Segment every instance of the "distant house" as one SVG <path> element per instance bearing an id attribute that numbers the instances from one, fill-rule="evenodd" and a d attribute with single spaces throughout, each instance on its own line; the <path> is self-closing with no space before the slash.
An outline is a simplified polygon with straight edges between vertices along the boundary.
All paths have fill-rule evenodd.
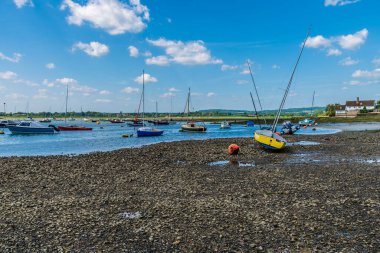
<path id="1" fill-rule="evenodd" d="M 353 101 L 346 101 L 346 105 L 337 105 L 335 109 L 336 115 L 337 116 L 356 116 L 359 112 L 365 108 L 368 110 L 374 110 L 376 106 L 375 101 L 376 100 L 360 100 L 358 96 L 357 99 Z"/>
<path id="2" fill-rule="evenodd" d="M 347 115 L 346 106 L 347 105 L 337 105 L 335 108 L 335 115 L 338 116 L 345 116 Z"/>

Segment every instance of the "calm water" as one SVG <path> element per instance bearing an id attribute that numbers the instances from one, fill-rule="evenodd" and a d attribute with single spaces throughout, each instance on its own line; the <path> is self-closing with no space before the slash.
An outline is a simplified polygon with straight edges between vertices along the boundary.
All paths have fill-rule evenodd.
<path id="1" fill-rule="evenodd" d="M 179 132 L 180 124 L 164 126 L 157 126 L 165 131 L 163 136 L 139 138 L 135 137 L 126 138 L 122 138 L 122 134 L 131 134 L 135 132 L 134 128 L 125 126 L 123 127 L 119 124 L 114 124 L 102 122 L 99 126 L 98 124 L 76 121 L 69 124 L 85 125 L 93 127 L 93 131 L 63 132 L 51 135 L 13 135 L 6 129 L 4 130 L 6 134 L 0 136 L 0 156 L 19 156 L 42 155 L 80 154 L 98 151 L 109 151 L 122 148 L 131 147 L 136 147 L 161 142 L 165 142 L 187 140 L 195 140 L 219 138 L 252 137 L 257 127 L 247 127 L 240 125 L 232 125 L 232 129 L 219 129 L 219 125 L 215 124 L 207 124 L 208 129 L 206 133 L 193 133 Z M 296 134 L 333 134 L 340 131 L 346 126 L 340 124 L 336 126 L 318 126 L 314 132 L 312 128 L 300 129 Z M 62 122 L 53 122 L 49 124 L 61 125 Z M 380 130 L 380 123 L 378 127 Z"/>

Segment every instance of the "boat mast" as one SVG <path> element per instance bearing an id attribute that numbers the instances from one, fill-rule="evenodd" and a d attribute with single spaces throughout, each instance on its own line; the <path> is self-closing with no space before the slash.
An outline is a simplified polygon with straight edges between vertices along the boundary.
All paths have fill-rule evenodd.
<path id="1" fill-rule="evenodd" d="M 247 64 L 249 69 L 251 78 L 255 91 L 258 101 L 260 108 L 261 113 L 263 111 L 260 99 L 258 93 L 256 85 L 252 72 L 250 64 L 250 63 L 247 59 Z M 264 122 L 266 125 L 266 121 L 264 117 Z M 252 95 L 251 96 L 252 98 Z"/>
<path id="2" fill-rule="evenodd" d="M 156 120 L 158 120 L 158 103 L 156 100 Z"/>
<path id="3" fill-rule="evenodd" d="M 66 125 L 67 116 L 67 112 L 68 98 L 68 82 L 67 85 L 66 98 L 65 113 L 65 123 Z"/>
<path id="4" fill-rule="evenodd" d="M 143 69 L 143 84 L 142 99 L 143 106 L 142 119 L 143 124 L 144 126 L 144 121 L 145 105 L 145 97 L 144 99 L 145 93 L 145 88 L 144 77 L 145 73 Z"/>
<path id="5" fill-rule="evenodd" d="M 276 127 L 280 116 L 284 105 L 292 83 L 294 75 L 298 65 L 303 52 L 306 44 L 306 42 L 310 33 L 310 30 L 309 30 L 303 42 L 303 44 L 300 52 L 295 65 L 291 76 L 286 89 L 283 97 L 278 111 L 275 118 L 272 128 L 272 132 L 273 134 L 276 130 Z"/>
<path id="6" fill-rule="evenodd" d="M 255 103 L 251 92 L 250 93 L 251 99 L 254 107 L 255 113 L 255 117 L 256 115 L 257 120 L 259 123 L 259 124 L 261 130 L 261 125 L 258 114 L 257 112 Z"/>
<path id="7" fill-rule="evenodd" d="M 191 94 L 190 87 L 188 92 L 187 107 L 187 115 L 189 118 L 190 112 L 190 92 Z"/>
<path id="8" fill-rule="evenodd" d="M 315 96 L 315 90 L 313 93 L 312 103 L 311 110 L 311 117 L 313 113 L 314 102 Z"/>
<path id="9" fill-rule="evenodd" d="M 172 97 L 173 97 L 171 94 L 170 99 L 171 97 L 170 104 L 170 109 L 169 120 L 171 120 L 172 112 Z"/>

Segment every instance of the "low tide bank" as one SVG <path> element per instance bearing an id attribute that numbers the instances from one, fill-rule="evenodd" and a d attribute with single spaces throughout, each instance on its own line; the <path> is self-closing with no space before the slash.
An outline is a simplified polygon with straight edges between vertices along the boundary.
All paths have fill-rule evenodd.
<path id="1" fill-rule="evenodd" d="M 268 153 L 255 146 L 251 138 L 205 140 L 155 144 L 141 148 L 77 156 L 20 157 L 0 158 L 0 203 L 0 251 L 119 251 L 139 252 L 156 251 L 208 251 L 303 250 L 372 252 L 380 248 L 380 160 L 379 145 L 380 132 L 354 132 L 323 136 L 292 136 L 289 141 L 315 141 L 320 145 L 292 145 L 282 153 Z M 232 141 L 241 146 L 241 153 L 237 159 L 248 167 L 228 164 L 224 166 L 209 166 L 211 162 L 224 161 L 230 159 L 225 150 Z"/>

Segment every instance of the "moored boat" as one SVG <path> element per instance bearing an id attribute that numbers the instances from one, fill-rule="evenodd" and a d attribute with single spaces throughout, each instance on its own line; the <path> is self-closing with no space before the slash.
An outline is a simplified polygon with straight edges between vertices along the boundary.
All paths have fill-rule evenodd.
<path id="1" fill-rule="evenodd" d="M 45 118 L 38 121 L 41 123 L 50 123 L 51 121 L 51 119 L 49 118 Z"/>
<path id="2" fill-rule="evenodd" d="M 137 130 L 137 136 L 139 137 L 143 137 L 158 136 L 162 135 L 164 131 L 159 129 L 157 129 L 150 127 L 142 127 Z"/>
<path id="3" fill-rule="evenodd" d="M 164 131 L 162 130 L 150 127 L 139 127 L 137 131 L 137 136 L 140 137 L 145 137 L 158 136 L 162 135 Z M 144 125 L 145 104 L 145 74 L 143 69 L 142 79 L 143 79 L 142 98 L 142 109 L 143 107 L 142 114 L 142 124 Z M 141 100 L 140 101 L 141 103 Z M 139 106 L 140 108 L 140 105 Z M 137 118 L 136 119 L 137 121 Z"/>
<path id="4" fill-rule="evenodd" d="M 230 123 L 226 121 L 223 121 L 220 126 L 220 129 L 230 129 L 231 127 Z"/>
<path id="5" fill-rule="evenodd" d="M 58 126 L 57 128 L 61 131 L 89 131 L 93 130 L 93 128 L 81 126 L 71 125 L 69 126 Z"/>
<path id="6" fill-rule="evenodd" d="M 181 131 L 186 132 L 205 132 L 207 131 L 207 127 L 205 126 L 197 125 L 196 123 L 192 122 L 188 122 L 188 123 L 181 125 Z"/>
<path id="7" fill-rule="evenodd" d="M 112 119 L 110 120 L 109 121 L 114 124 L 119 124 L 124 123 L 126 122 L 120 119 Z"/>
<path id="8" fill-rule="evenodd" d="M 144 123 L 142 121 L 138 120 L 132 120 L 134 121 L 127 122 L 127 125 L 131 127 L 137 127 L 144 126 Z"/>
<path id="9" fill-rule="evenodd" d="M 13 134 L 54 134 L 54 128 L 45 126 L 37 122 L 33 121 L 22 121 L 21 123 L 15 126 L 8 126 L 8 128 L 11 132 Z"/>
<path id="10" fill-rule="evenodd" d="M 295 124 L 293 124 L 289 121 L 285 121 L 282 126 L 281 133 L 282 134 L 290 134 L 290 135 L 295 133 L 296 132 L 300 129 L 300 126 Z"/>
<path id="11" fill-rule="evenodd" d="M 294 76 L 296 70 L 304 49 L 306 44 L 307 39 L 309 35 L 309 32 L 304 40 L 301 50 L 298 56 L 297 60 L 286 88 L 281 102 L 274 121 L 271 130 L 257 130 L 254 135 L 254 139 L 263 147 L 266 149 L 275 150 L 281 150 L 285 148 L 286 144 L 286 140 L 282 137 L 276 133 L 276 127 L 278 122 L 288 94 L 293 80 Z"/>
<path id="12" fill-rule="evenodd" d="M 299 121 L 299 125 L 302 126 L 311 126 L 315 125 L 315 121 L 311 119 L 305 119 L 301 121 Z"/>

